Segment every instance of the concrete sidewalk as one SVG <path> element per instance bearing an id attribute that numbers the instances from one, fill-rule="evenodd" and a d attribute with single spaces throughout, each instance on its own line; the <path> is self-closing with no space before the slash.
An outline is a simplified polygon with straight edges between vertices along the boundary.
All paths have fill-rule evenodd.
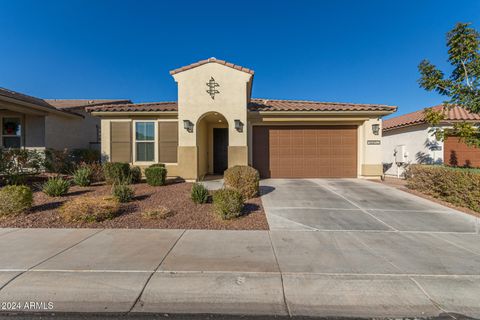
<path id="1" fill-rule="evenodd" d="M 329 232 L 284 230 L 272 231 L 140 230 L 48 229 L 0 229 L 0 302 L 20 302 L 21 309 L 4 311 L 42 311 L 24 309 L 24 302 L 53 302 L 53 308 L 44 311 L 65 312 L 159 313 L 205 313 L 307 316 L 405 317 L 426 317 L 452 312 L 480 318 L 480 235 L 473 233 L 370 231 L 333 231 Z"/>

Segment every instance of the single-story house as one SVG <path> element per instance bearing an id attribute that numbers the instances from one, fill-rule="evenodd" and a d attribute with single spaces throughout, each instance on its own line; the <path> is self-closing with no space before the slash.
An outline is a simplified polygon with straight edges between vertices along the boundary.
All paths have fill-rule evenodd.
<path id="1" fill-rule="evenodd" d="M 0 87 L 0 122 L 2 127 L 0 134 L 1 148 L 21 148 L 42 150 L 48 148 L 60 150 L 67 149 L 75 149 L 100 148 L 100 120 L 84 110 L 88 106 L 111 104 L 131 103 L 131 100 L 79 100 L 59 99 L 51 100 L 37 98 Z"/>
<path id="2" fill-rule="evenodd" d="M 383 121 L 383 159 L 386 175 L 399 176 L 403 174 L 405 165 L 418 163 L 429 164 L 445 164 L 453 166 L 457 166 L 480 167 L 480 149 L 468 146 L 457 137 L 448 137 L 443 141 L 437 140 L 433 133 L 433 129 L 431 125 L 426 122 L 425 118 L 424 109 L 407 114 L 391 118 Z M 471 113 L 460 107 L 457 106 L 445 111 L 445 118 L 436 128 L 452 128 L 455 122 L 463 122 L 480 123 L 480 115 Z M 433 110 L 440 111 L 444 110 L 443 105 L 433 106 Z"/>
<path id="3" fill-rule="evenodd" d="M 396 111 L 396 107 L 386 105 L 320 102 L 293 100 L 259 99 L 251 98 L 254 74 L 253 70 L 212 58 L 170 71 L 178 86 L 178 101 L 135 104 L 114 104 L 86 108 L 95 116 L 101 117 L 101 152 L 108 161 L 126 162 L 143 167 L 156 163 L 165 163 L 170 176 L 178 176 L 188 180 L 198 180 L 209 174 L 222 174 L 226 168 L 236 165 L 251 165 L 259 170 L 261 176 L 275 178 L 380 177 L 383 173 L 382 167 L 381 118 Z"/>

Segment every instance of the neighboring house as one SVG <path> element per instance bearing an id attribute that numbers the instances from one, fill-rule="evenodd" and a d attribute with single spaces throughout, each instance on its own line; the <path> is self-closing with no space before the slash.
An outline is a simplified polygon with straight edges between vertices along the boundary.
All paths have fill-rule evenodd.
<path id="1" fill-rule="evenodd" d="M 94 115 L 101 117 L 101 150 L 106 159 L 117 162 L 126 162 L 144 167 L 154 163 L 165 163 L 170 176 L 178 176 L 188 180 L 198 180 L 209 174 L 222 174 L 227 167 L 249 164 L 258 169 L 262 177 L 282 178 L 371 177 L 380 177 L 382 172 L 381 117 L 396 112 L 396 107 L 383 105 L 280 100 L 251 98 L 254 72 L 249 69 L 220 60 L 211 58 L 169 72 L 178 84 L 178 102 L 165 102 L 109 105 L 86 108 Z"/>
<path id="2" fill-rule="evenodd" d="M 2 128 L 0 134 L 1 148 L 10 148 L 43 149 L 47 148 L 60 149 L 94 148 L 99 149 L 100 139 L 100 120 L 92 116 L 84 109 L 88 106 L 111 104 L 131 103 L 131 100 L 68 100 L 64 99 L 48 100 L 37 98 L 6 89 L 0 87 L 0 121 Z"/>
<path id="3" fill-rule="evenodd" d="M 415 112 L 392 118 L 383 121 L 383 149 L 384 153 L 383 158 L 385 174 L 399 176 L 403 174 L 405 165 L 414 163 L 433 164 L 446 164 L 454 166 L 463 166 L 480 167 L 480 149 L 467 146 L 456 137 L 449 137 L 443 141 L 438 141 L 433 134 L 432 127 L 425 121 L 424 110 L 420 110 Z M 437 128 L 451 128 L 455 122 L 465 122 L 480 123 L 480 115 L 470 113 L 464 109 L 459 107 L 455 107 L 446 111 L 444 122 L 443 120 Z M 443 111 L 443 105 L 433 107 L 433 109 L 439 111 Z"/>

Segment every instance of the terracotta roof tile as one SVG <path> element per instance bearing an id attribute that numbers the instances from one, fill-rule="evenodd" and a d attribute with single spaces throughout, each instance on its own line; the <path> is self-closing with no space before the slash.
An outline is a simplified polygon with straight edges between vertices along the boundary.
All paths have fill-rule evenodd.
<path id="1" fill-rule="evenodd" d="M 384 105 L 364 104 L 340 103 L 318 102 L 309 101 L 291 100 L 254 99 L 252 99 L 247 108 L 251 111 L 387 111 L 394 112 L 397 107 Z M 178 107 L 177 102 L 150 102 L 152 103 L 132 104 L 132 103 L 104 105 L 92 107 L 86 107 L 87 111 L 94 112 L 120 112 L 171 111 L 177 111 Z"/>
<path id="2" fill-rule="evenodd" d="M 403 115 L 396 117 L 391 118 L 383 121 L 383 130 L 386 131 L 394 129 L 413 125 L 426 123 L 424 114 L 424 110 L 421 110 Z M 480 122 L 480 114 L 473 114 L 462 108 L 456 105 L 455 107 L 445 110 L 446 114 L 444 121 L 463 121 Z M 443 111 L 443 105 L 438 105 L 431 108 L 437 111 Z"/>
<path id="3" fill-rule="evenodd" d="M 103 105 L 91 107 L 87 107 L 86 110 L 90 112 L 152 112 L 157 111 L 161 112 L 174 111 L 178 110 L 177 106 L 177 102 L 152 102 L 150 103 L 143 103 L 137 104 L 129 103 L 119 104 Z"/>
<path id="4" fill-rule="evenodd" d="M 249 106 L 249 111 L 388 111 L 395 112 L 397 107 L 393 106 L 374 104 L 359 104 L 349 103 L 327 102 L 304 101 L 300 100 L 283 100 L 261 99 L 251 99 Z"/>
<path id="5" fill-rule="evenodd" d="M 234 69 L 248 73 L 253 75 L 254 71 L 250 69 L 222 60 L 217 59 L 213 57 L 210 58 L 205 60 L 203 60 L 199 61 L 186 66 L 181 67 L 170 71 L 171 76 L 172 75 L 203 65 L 209 63 L 216 63 L 224 65 Z"/>

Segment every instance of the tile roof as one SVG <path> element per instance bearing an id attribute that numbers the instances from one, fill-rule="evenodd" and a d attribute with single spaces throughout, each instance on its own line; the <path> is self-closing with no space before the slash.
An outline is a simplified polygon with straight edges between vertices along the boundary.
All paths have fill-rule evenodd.
<path id="1" fill-rule="evenodd" d="M 195 63 L 182 67 L 175 69 L 170 71 L 171 76 L 172 75 L 203 65 L 209 63 L 216 63 L 224 65 L 234 69 L 248 73 L 253 75 L 254 71 L 250 69 L 222 60 L 217 59 L 213 57 L 210 58 L 205 60 L 202 60 Z"/>
<path id="2" fill-rule="evenodd" d="M 349 103 L 327 102 L 304 101 L 300 100 L 285 100 L 263 99 L 251 99 L 249 106 L 249 111 L 389 111 L 394 112 L 397 108 L 394 106 L 375 104 L 359 104 Z"/>
<path id="3" fill-rule="evenodd" d="M 59 109 L 80 108 L 109 104 L 121 104 L 132 103 L 132 101 L 127 99 L 43 99 L 48 103 L 53 106 Z"/>
<path id="4" fill-rule="evenodd" d="M 413 125 L 426 123 L 423 109 L 421 110 L 385 120 L 383 122 L 383 130 L 386 131 L 394 129 Z M 449 109 L 445 110 L 445 117 L 444 121 L 461 121 L 480 122 L 480 114 L 472 114 L 463 108 L 456 106 Z M 443 105 L 438 105 L 431 108 L 436 111 L 441 111 L 444 109 Z"/>
<path id="5" fill-rule="evenodd" d="M 341 103 L 334 103 L 292 100 L 283 100 L 261 99 L 252 99 L 247 108 L 251 111 L 387 111 L 394 112 L 397 107 L 384 105 L 363 104 Z M 132 104 L 120 104 L 104 105 L 92 107 L 86 107 L 87 111 L 94 112 L 121 112 L 170 111 L 177 111 L 178 107 L 177 102 L 150 102 L 152 103 Z"/>
<path id="6" fill-rule="evenodd" d="M 87 107 L 86 110 L 90 112 L 149 112 L 160 111 L 158 112 L 178 111 L 177 102 L 151 102 L 149 103 L 145 103 L 135 104 L 131 103 L 102 105 L 98 106 Z"/>

